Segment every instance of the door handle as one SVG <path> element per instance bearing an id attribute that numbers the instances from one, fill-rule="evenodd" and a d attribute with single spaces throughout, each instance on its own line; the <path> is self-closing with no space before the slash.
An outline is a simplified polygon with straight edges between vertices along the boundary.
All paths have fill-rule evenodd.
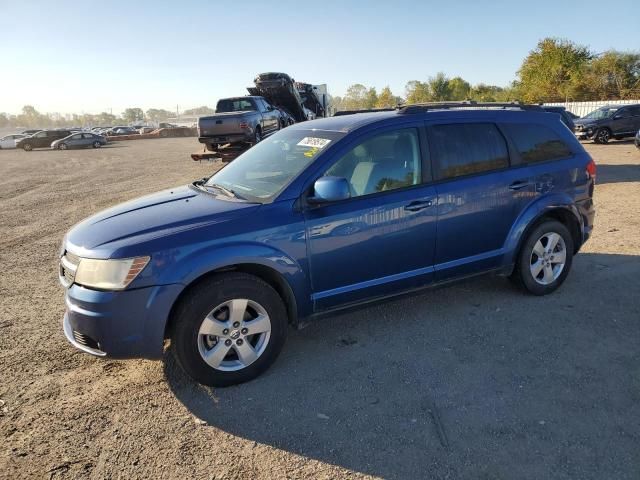
<path id="1" fill-rule="evenodd" d="M 531 182 L 527 181 L 520 180 L 512 183 L 509 187 L 510 190 L 518 190 L 522 189 L 531 185 Z"/>
<path id="2" fill-rule="evenodd" d="M 414 201 L 410 203 L 404 207 L 404 210 L 409 211 L 418 211 L 427 208 L 431 207 L 433 205 L 433 201 L 429 199 L 430 200 L 424 200 Z"/>

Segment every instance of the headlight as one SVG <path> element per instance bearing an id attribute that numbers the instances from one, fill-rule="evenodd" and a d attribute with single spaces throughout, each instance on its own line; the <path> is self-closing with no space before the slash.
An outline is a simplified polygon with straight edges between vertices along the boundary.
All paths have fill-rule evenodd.
<path id="1" fill-rule="evenodd" d="M 123 290 L 136 278 L 149 262 L 150 256 L 139 257 L 126 259 L 111 259 L 107 260 L 82 258 L 77 268 L 75 275 L 75 283 L 88 287 L 105 290 Z"/>

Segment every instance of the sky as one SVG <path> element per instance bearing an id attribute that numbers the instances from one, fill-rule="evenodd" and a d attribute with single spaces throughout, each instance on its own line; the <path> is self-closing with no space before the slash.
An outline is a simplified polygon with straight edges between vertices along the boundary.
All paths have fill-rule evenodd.
<path id="1" fill-rule="evenodd" d="M 28 103 L 41 112 L 77 113 L 122 112 L 126 107 L 177 109 L 182 110 L 203 105 L 214 106 L 218 98 L 245 94 L 258 72 L 281 71 L 300 81 L 317 84 L 326 83 L 331 95 L 343 95 L 350 84 L 359 83 L 379 89 L 389 84 L 394 94 L 403 96 L 408 80 L 425 80 L 439 72 L 463 78 L 473 84 L 480 82 L 504 86 L 514 80 L 523 59 L 546 36 L 565 38 L 590 47 L 595 53 L 611 49 L 640 51 L 640 29 L 637 16 L 637 0 L 617 0 L 615 8 L 602 8 L 602 1 L 519 1 L 339 0 L 278 0 L 273 2 L 246 0 L 175 1 L 113 0 L 108 2 L 16 0 L 0 0 L 0 112 L 17 113 Z"/>

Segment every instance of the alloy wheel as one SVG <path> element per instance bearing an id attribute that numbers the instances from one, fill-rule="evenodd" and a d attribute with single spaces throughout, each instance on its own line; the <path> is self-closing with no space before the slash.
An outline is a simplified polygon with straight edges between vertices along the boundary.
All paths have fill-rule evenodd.
<path id="1" fill-rule="evenodd" d="M 542 285 L 549 285 L 558 279 L 564 269 L 567 255 L 565 242 L 560 234 L 553 232 L 547 232 L 538 239 L 533 248 L 530 259 L 530 272 L 536 282 Z"/>
<path id="2" fill-rule="evenodd" d="M 264 352 L 269 342 L 271 334 L 271 320 L 264 307 L 254 301 L 246 299 L 234 299 L 225 302 L 213 309 L 204 319 L 198 331 L 198 350 L 203 360 L 212 368 L 222 371 L 235 371 L 243 369 L 255 362 Z"/>

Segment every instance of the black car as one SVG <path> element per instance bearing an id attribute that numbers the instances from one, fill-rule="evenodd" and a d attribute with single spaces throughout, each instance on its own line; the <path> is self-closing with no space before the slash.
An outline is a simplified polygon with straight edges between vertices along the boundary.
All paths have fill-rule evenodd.
<path id="1" fill-rule="evenodd" d="M 23 138 L 16 143 L 16 148 L 21 148 L 26 151 L 30 151 L 35 148 L 50 148 L 52 142 L 68 136 L 72 133 L 70 130 L 42 130 L 28 137 Z"/>
<path id="2" fill-rule="evenodd" d="M 640 104 L 632 105 L 612 105 L 604 106 L 596 110 L 581 118 L 575 122 L 576 126 L 575 134 L 580 140 L 589 139 L 593 139 L 594 143 L 606 144 L 612 139 L 620 139 L 628 137 L 633 137 L 640 128 Z"/>
<path id="3" fill-rule="evenodd" d="M 563 123 L 573 132 L 575 132 L 574 115 L 567 111 L 565 107 L 559 106 L 543 106 L 542 107 L 545 111 L 559 114 Z"/>

